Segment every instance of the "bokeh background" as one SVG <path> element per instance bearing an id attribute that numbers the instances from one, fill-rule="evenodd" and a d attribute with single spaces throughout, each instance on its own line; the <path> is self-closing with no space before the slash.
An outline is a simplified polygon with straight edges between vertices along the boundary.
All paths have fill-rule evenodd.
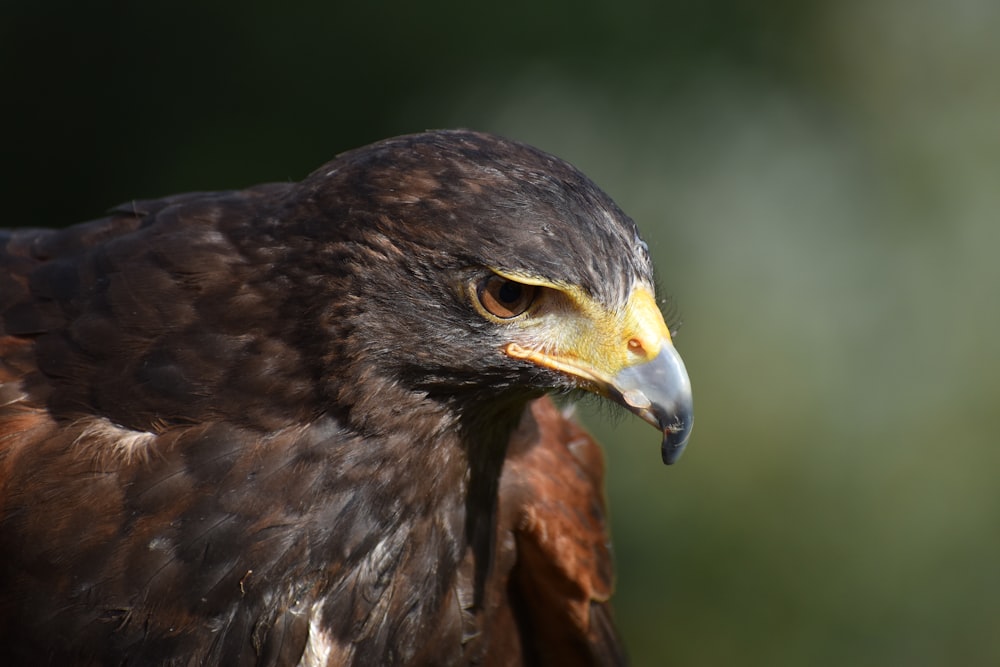
<path id="1" fill-rule="evenodd" d="M 997 444 L 1000 350 L 1000 4 L 992 0 L 736 0 L 429 2 L 3 2 L 1 21 L 4 226 L 65 224 L 94 217 L 116 202 L 189 190 L 237 187 L 269 180 L 298 179 L 338 152 L 393 134 L 462 125 L 525 140 L 575 162 L 637 219 L 654 250 L 662 284 L 684 323 L 678 341 L 696 390 L 697 423 L 689 451 L 676 467 L 661 466 L 656 433 L 642 423 L 587 408 L 583 417 L 606 443 L 619 579 L 618 619 L 636 665 L 1000 665 L 1000 449 Z"/>

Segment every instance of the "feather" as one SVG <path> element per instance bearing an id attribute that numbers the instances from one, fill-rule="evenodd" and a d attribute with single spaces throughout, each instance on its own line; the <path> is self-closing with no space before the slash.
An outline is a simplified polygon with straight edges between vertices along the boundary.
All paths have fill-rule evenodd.
<path id="1" fill-rule="evenodd" d="M 486 135 L 457 130 L 395 139 L 345 154 L 301 182 L 129 202 L 100 219 L 61 230 L 0 231 L 0 551 L 0 658 L 7 664 L 223 664 L 227 665 L 622 664 L 625 660 L 611 617 L 612 574 L 600 448 L 542 393 L 579 387 L 575 379 L 502 354 L 505 337 L 519 334 L 518 325 L 484 320 L 470 302 L 469 282 L 498 267 L 567 287 L 596 304 L 585 311 L 564 311 L 578 329 L 584 312 L 620 313 L 634 285 L 652 285 L 652 266 L 633 222 L 578 170 L 535 149 Z"/>

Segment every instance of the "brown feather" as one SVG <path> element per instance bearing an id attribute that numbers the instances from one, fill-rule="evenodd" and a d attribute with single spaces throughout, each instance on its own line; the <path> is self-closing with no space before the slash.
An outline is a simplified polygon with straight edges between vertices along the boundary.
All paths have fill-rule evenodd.
<path id="1" fill-rule="evenodd" d="M 609 603 L 613 587 L 613 571 L 603 491 L 603 455 L 599 447 L 579 425 L 563 417 L 547 398 L 531 403 L 530 413 L 534 426 L 528 418 L 514 434 L 501 481 L 501 529 L 513 532 L 518 556 L 511 577 L 511 585 L 524 604 L 524 615 L 519 619 L 538 662 L 599 665 L 624 664 L 624 655 L 614 638 Z"/>
<path id="2" fill-rule="evenodd" d="M 599 296 L 614 308 L 633 280 L 650 280 L 648 256 L 635 254 L 635 226 L 584 176 L 548 155 L 491 137 L 462 132 L 421 135 L 349 153 L 300 184 L 265 185 L 238 192 L 197 193 L 124 205 L 103 219 L 64 229 L 0 232 L 0 562 L 0 660 L 7 664 L 109 665 L 122 664 L 622 664 L 625 658 L 611 622 L 612 571 L 602 487 L 603 461 L 598 445 L 540 394 L 570 385 L 497 354 L 494 335 L 453 286 L 469 267 L 522 263 Z M 609 253 L 622 281 L 608 281 L 593 248 Z"/>

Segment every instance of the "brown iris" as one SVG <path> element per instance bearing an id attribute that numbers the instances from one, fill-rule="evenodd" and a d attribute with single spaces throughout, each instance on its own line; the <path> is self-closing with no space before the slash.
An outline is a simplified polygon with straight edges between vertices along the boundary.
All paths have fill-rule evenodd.
<path id="1" fill-rule="evenodd" d="M 530 306 L 534 300 L 538 290 L 536 286 L 519 283 L 497 275 L 493 275 L 481 281 L 477 287 L 477 296 L 484 309 L 495 317 L 502 319 L 509 319 L 524 313 Z"/>

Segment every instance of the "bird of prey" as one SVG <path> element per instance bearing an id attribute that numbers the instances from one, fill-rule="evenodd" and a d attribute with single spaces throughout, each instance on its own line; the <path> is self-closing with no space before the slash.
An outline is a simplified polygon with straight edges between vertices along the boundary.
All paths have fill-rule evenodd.
<path id="1" fill-rule="evenodd" d="M 620 664 L 626 660 L 610 616 L 611 573 L 600 450 L 546 395 L 590 391 L 622 405 L 661 430 L 664 462 L 673 463 L 688 439 L 693 417 L 689 379 L 656 303 L 651 259 L 633 221 L 577 169 L 533 147 L 472 131 L 436 131 L 391 139 L 342 154 L 301 181 L 130 202 L 100 219 L 59 230 L 19 229 L 0 233 L 0 663 L 11 665 L 413 665 Z"/>

